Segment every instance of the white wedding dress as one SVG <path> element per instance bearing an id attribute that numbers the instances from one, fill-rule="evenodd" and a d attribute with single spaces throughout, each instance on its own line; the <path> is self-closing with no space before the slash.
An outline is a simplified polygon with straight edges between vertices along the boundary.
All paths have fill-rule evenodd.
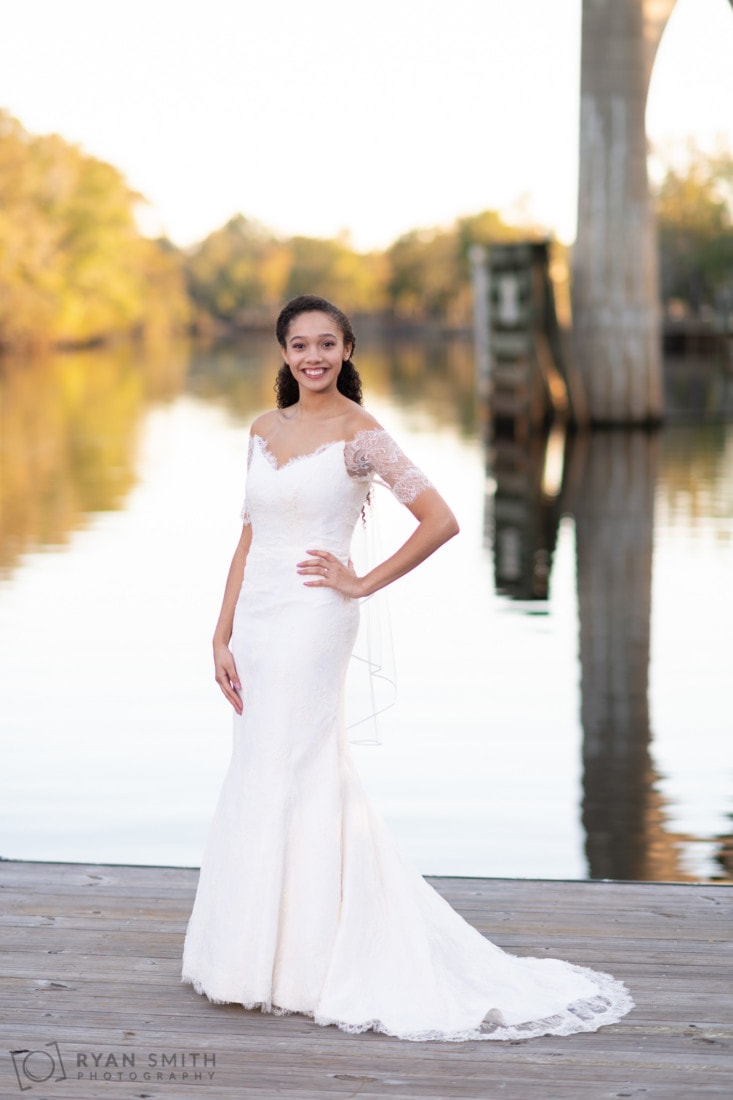
<path id="1" fill-rule="evenodd" d="M 243 522 L 252 524 L 252 540 L 234 620 L 231 646 L 242 685 L 244 712 L 234 718 L 233 751 L 208 836 L 195 901 L 186 934 L 181 979 L 214 1002 L 232 1002 L 278 1014 L 297 1012 L 355 1034 L 370 1029 L 408 1040 L 502 1040 L 590 1031 L 619 1020 L 634 1006 L 625 987 L 611 976 L 552 959 L 519 958 L 503 952 L 464 920 L 402 856 L 386 826 L 366 796 L 355 769 L 344 726 L 344 681 L 358 626 L 359 604 L 326 587 L 306 587 L 295 566 L 310 549 L 326 549 L 347 562 L 352 535 L 373 478 L 382 479 L 402 502 L 409 502 L 430 484 L 383 430 L 366 430 L 352 440 L 329 443 L 278 468 L 263 438 L 251 438 Z"/>

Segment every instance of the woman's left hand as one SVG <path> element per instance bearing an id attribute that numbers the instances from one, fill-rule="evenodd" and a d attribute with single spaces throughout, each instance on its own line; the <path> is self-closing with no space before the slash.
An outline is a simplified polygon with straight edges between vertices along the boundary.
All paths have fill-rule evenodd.
<path id="1" fill-rule="evenodd" d="M 305 586 L 329 587 L 350 598 L 358 598 L 363 594 L 361 588 L 361 580 L 356 574 L 351 560 L 345 565 L 330 552 L 319 550 L 307 550 L 310 558 L 297 564 L 298 574 L 314 578 L 304 581 Z"/>

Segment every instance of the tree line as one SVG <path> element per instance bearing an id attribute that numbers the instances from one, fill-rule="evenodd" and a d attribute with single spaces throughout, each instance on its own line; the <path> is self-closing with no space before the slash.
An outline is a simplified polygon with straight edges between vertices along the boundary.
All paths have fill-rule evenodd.
<path id="1" fill-rule="evenodd" d="M 297 235 L 286 239 L 239 213 L 190 249 L 181 250 L 165 239 L 151 240 L 139 230 L 135 213 L 143 198 L 132 190 L 116 167 L 90 156 L 57 135 L 34 136 L 6 112 L 0 110 L 0 350 L 83 346 L 131 334 L 149 341 L 179 331 L 219 332 L 270 324 L 284 300 L 309 291 L 336 299 L 352 313 L 379 315 L 399 324 L 435 323 L 452 328 L 470 328 L 472 309 L 468 256 L 470 246 L 543 235 L 524 226 L 509 225 L 495 210 L 460 218 L 448 227 L 410 230 L 383 250 L 359 254 L 344 234 L 332 240 Z M 733 247 L 730 188 L 733 178 L 732 157 L 706 158 L 698 153 L 687 174 L 668 173 L 658 192 L 662 282 L 664 299 L 684 300 L 695 311 L 716 303 L 732 279 Z M 567 250 L 557 242 L 555 268 L 562 284 L 567 272 Z"/>
<path id="2" fill-rule="evenodd" d="M 317 293 L 345 304 L 350 313 L 386 315 L 397 322 L 422 322 L 434 320 L 451 327 L 470 327 L 472 309 L 468 254 L 471 244 L 525 238 L 528 229 L 507 225 L 495 211 L 458 219 L 449 229 L 413 230 L 402 235 L 385 250 L 358 254 L 345 235 L 332 240 L 300 236 L 281 239 L 261 225 L 238 214 L 185 254 L 184 265 L 190 297 L 198 322 L 205 326 L 209 320 L 246 326 L 276 314 L 283 302 L 301 293 Z"/>

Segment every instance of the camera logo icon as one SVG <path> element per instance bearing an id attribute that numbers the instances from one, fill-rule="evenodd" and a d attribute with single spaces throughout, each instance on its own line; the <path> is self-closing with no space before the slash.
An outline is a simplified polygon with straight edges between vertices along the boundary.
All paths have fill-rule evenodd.
<path id="1" fill-rule="evenodd" d="M 44 1048 L 33 1050 L 16 1050 L 10 1051 L 20 1091 L 26 1091 L 32 1088 L 34 1084 L 42 1084 L 52 1079 L 57 1082 L 67 1079 L 58 1043 L 54 1041 L 46 1044 Z"/>

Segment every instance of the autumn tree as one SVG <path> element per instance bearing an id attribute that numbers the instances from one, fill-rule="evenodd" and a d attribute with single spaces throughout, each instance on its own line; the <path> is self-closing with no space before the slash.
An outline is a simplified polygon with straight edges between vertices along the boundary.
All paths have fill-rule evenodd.
<path id="1" fill-rule="evenodd" d="M 302 293 L 312 293 L 336 300 L 352 311 L 373 311 L 382 308 L 384 279 L 382 272 L 383 260 L 379 254 L 361 254 L 353 249 L 346 234 L 333 239 L 301 236 L 280 239 L 259 223 L 237 214 L 190 251 L 186 266 L 189 291 L 200 318 L 208 316 L 235 326 L 246 326 L 258 321 L 272 321 L 284 301 Z"/>
<path id="2" fill-rule="evenodd" d="M 292 266 L 290 249 L 259 223 L 248 219 L 240 213 L 231 218 L 224 226 L 212 232 L 190 252 L 186 266 L 189 292 L 197 310 L 221 321 L 244 322 L 259 314 L 268 315 L 279 307 Z"/>
<path id="3" fill-rule="evenodd" d="M 384 305 L 384 285 L 382 265 L 376 254 L 363 255 L 354 250 L 346 233 L 336 238 L 326 239 L 296 236 L 289 241 L 292 259 L 292 265 L 286 289 L 286 299 L 300 294 L 313 293 L 344 304 L 344 308 L 351 312 L 378 312 Z"/>
<path id="4" fill-rule="evenodd" d="M 478 214 L 461 218 L 447 228 L 415 229 L 399 237 L 387 250 L 388 272 L 387 296 L 396 317 L 415 320 L 438 319 L 450 324 L 467 326 L 471 324 L 472 306 L 468 253 L 473 244 L 489 245 L 497 242 L 536 236 L 536 232 L 506 224 L 496 211 L 485 211 Z"/>
<path id="5" fill-rule="evenodd" d="M 131 190 L 118 169 L 87 154 L 57 136 L 32 136 L 6 112 L 0 112 L 0 346 L 37 346 L 45 344 L 88 344 L 120 333 L 145 332 L 151 322 L 158 329 L 185 323 L 188 309 L 177 252 L 142 236 L 134 218 L 141 197 Z"/>

